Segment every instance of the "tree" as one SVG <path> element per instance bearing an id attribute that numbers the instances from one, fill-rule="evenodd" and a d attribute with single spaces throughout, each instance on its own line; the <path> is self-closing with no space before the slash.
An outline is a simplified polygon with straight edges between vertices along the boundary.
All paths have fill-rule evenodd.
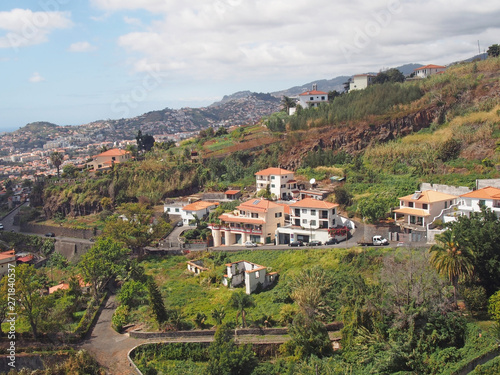
<path id="1" fill-rule="evenodd" d="M 83 280 L 91 284 L 93 296 L 97 299 L 107 283 L 119 274 L 123 272 L 125 263 L 129 250 L 123 247 L 122 245 L 110 238 L 99 238 L 97 242 L 81 257 L 78 266 L 82 274 Z"/>
<path id="2" fill-rule="evenodd" d="M 50 154 L 50 159 L 52 164 L 56 167 L 57 171 L 57 176 L 59 179 L 60 173 L 60 167 L 62 163 L 63 159 L 63 154 L 59 152 L 54 152 Z"/>
<path id="3" fill-rule="evenodd" d="M 136 136 L 136 139 L 138 151 L 150 151 L 154 145 L 155 144 L 155 140 L 153 136 L 147 133 L 143 135 L 141 130 L 138 130 L 138 132 Z"/>
<path id="4" fill-rule="evenodd" d="M 62 177 L 69 178 L 74 178 L 76 177 L 78 173 L 78 169 L 72 164 L 66 164 L 63 168 L 62 172 Z"/>
<path id="5" fill-rule="evenodd" d="M 9 308 L 8 301 L 8 278 L 9 277 L 5 276 L 0 279 L 0 337 L 4 336 L 3 335 L 3 332 L 1 328 L 1 325 L 3 322 L 7 317 L 9 311 L 8 306 Z"/>
<path id="6" fill-rule="evenodd" d="M 103 230 L 103 235 L 123 244 L 123 245 L 132 249 L 134 253 L 142 253 L 143 248 L 149 245 L 154 241 L 158 240 L 163 237 L 170 227 L 170 224 L 166 222 L 163 218 L 154 219 L 153 214 L 153 210 L 143 203 L 127 203 L 121 205 L 117 211 L 124 216 L 120 217 L 114 216 L 108 219 Z"/>
<path id="7" fill-rule="evenodd" d="M 436 236 L 437 244 L 432 246 L 429 250 L 431 254 L 430 262 L 436 269 L 440 273 L 448 278 L 454 289 L 454 300 L 457 301 L 457 288 L 459 279 L 465 276 L 471 276 L 474 269 L 470 254 L 467 249 L 461 246 L 456 238 L 453 230 L 448 230 Z"/>
<path id="8" fill-rule="evenodd" d="M 238 324 L 238 319 L 241 314 L 242 320 L 242 324 L 243 328 L 246 327 L 246 309 L 250 307 L 254 306 L 254 302 L 251 296 L 246 294 L 242 291 L 238 291 L 233 293 L 229 302 L 230 306 L 239 311 L 238 312 L 236 317 L 236 321 Z"/>
<path id="9" fill-rule="evenodd" d="M 500 45 L 498 44 L 494 44 L 490 46 L 489 46 L 487 51 L 488 57 L 496 57 L 500 56 Z"/>
<path id="10" fill-rule="evenodd" d="M 500 279 L 498 276 L 500 273 L 500 222 L 495 213 L 488 209 L 483 207 L 480 213 L 471 213 L 470 217 L 464 216 L 457 217 L 457 220 L 449 224 L 449 228 L 453 231 L 456 240 L 460 245 L 470 255 L 474 270 L 474 282 L 482 286 L 486 289 L 488 297 L 500 289 Z"/>
<path id="11" fill-rule="evenodd" d="M 305 316 L 302 314 L 298 314 L 294 319 L 292 324 L 289 327 L 289 332 L 292 339 L 284 345 L 289 355 L 294 355 L 300 359 L 304 359 L 313 355 L 314 355 L 320 358 L 332 355 L 333 351 L 330 338 L 324 325 L 314 318 Z"/>
<path id="12" fill-rule="evenodd" d="M 342 94 L 337 91 L 337 90 L 333 90 L 328 92 L 328 100 L 330 103 L 334 101 L 333 100 L 337 97 L 341 95 Z"/>
<path id="13" fill-rule="evenodd" d="M 149 277 L 147 283 L 148 294 L 151 310 L 152 308 L 153 313 L 158 324 L 160 326 L 167 321 L 168 317 L 167 311 L 165 307 L 161 293 L 156 283 L 152 277 Z"/>
<path id="14" fill-rule="evenodd" d="M 42 293 L 43 289 L 42 277 L 32 265 L 24 264 L 16 267 L 16 280 L 15 284 L 16 296 L 19 302 L 21 309 L 20 314 L 26 318 L 30 325 L 33 336 L 36 340 L 38 337 L 39 327 L 50 308 L 49 300 Z"/>
<path id="15" fill-rule="evenodd" d="M 223 307 L 217 308 L 217 307 L 211 312 L 211 316 L 214 320 L 216 324 L 216 326 L 220 326 L 221 325 L 226 314 Z"/>
<path id="16" fill-rule="evenodd" d="M 250 375 L 257 364 L 257 359 L 252 349 L 251 345 L 236 345 L 230 328 L 225 323 L 217 328 L 214 336 L 214 340 L 210 345 L 208 350 L 209 356 L 207 371 L 208 375 Z"/>
<path id="17" fill-rule="evenodd" d="M 334 189 L 335 200 L 339 205 L 345 209 L 346 207 L 351 205 L 352 203 L 352 195 L 349 191 L 345 186 L 339 186 Z"/>
<path id="18" fill-rule="evenodd" d="M 281 100 L 282 111 L 286 113 L 286 114 L 290 114 L 289 113 L 290 108 L 296 107 L 296 104 L 295 100 L 287 96 L 283 96 Z"/>

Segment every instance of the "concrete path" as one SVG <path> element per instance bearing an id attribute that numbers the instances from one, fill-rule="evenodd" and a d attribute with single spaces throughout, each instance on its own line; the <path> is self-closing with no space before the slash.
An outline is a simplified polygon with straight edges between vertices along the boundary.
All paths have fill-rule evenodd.
<path id="1" fill-rule="evenodd" d="M 115 299 L 115 295 L 111 295 L 108 299 L 92 332 L 90 338 L 86 340 L 79 345 L 79 349 L 86 349 L 96 358 L 100 365 L 106 368 L 107 374 L 114 375 L 130 375 L 136 373 L 130 365 L 127 356 L 128 352 L 135 346 L 149 341 L 131 338 L 126 334 L 120 334 L 111 328 L 111 320 L 113 313 L 117 306 Z"/>

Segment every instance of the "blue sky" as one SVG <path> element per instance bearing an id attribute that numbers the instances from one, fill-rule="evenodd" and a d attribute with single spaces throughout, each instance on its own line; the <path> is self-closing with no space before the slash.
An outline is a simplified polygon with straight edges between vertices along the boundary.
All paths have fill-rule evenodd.
<path id="1" fill-rule="evenodd" d="M 0 131 L 12 131 L 34 121 L 47 121 L 62 125 L 78 125 L 101 119 L 130 117 L 162 108 L 199 107 L 221 99 L 223 95 L 243 90 L 272 92 L 319 79 L 375 71 L 408 63 L 445 64 L 472 56 L 478 52 L 478 39 L 482 51 L 492 44 L 500 42 L 500 5 L 499 1 L 485 0 L 479 5 L 469 1 L 457 0 L 452 3 L 448 0 L 336 0 L 310 0 L 306 2 L 279 0 L 44 0 L 34 1 L 2 0 L 0 4 Z"/>

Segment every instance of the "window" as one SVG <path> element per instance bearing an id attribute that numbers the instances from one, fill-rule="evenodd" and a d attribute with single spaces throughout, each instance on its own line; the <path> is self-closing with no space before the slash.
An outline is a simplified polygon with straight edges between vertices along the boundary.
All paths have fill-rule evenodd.
<path id="1" fill-rule="evenodd" d="M 422 209 L 423 209 L 427 210 L 428 208 L 428 204 L 424 204 L 422 205 Z"/>
<path id="2" fill-rule="evenodd" d="M 303 209 L 301 210 L 303 214 L 306 214 L 307 212 L 307 210 L 305 209 Z"/>
<path id="3" fill-rule="evenodd" d="M 448 208 L 448 203 L 446 200 L 444 203 L 444 207 L 445 209 Z"/>
<path id="4" fill-rule="evenodd" d="M 408 207 L 413 207 L 414 206 L 413 202 L 409 202 L 408 205 Z"/>
<path id="5" fill-rule="evenodd" d="M 479 200 L 479 205 L 480 207 L 485 206 L 485 200 Z"/>
<path id="6" fill-rule="evenodd" d="M 245 211 L 241 210 L 239 212 L 240 215 L 244 216 L 245 215 Z"/>
<path id="7" fill-rule="evenodd" d="M 307 219 L 302 219 L 302 223 L 305 224 L 307 224 Z"/>
<path id="8" fill-rule="evenodd" d="M 312 216 L 316 216 L 316 210 L 312 209 L 311 209 L 310 215 Z"/>
<path id="9" fill-rule="evenodd" d="M 271 184 L 271 188 L 275 188 L 275 184 Z"/>
<path id="10" fill-rule="evenodd" d="M 176 213 L 180 212 L 179 208 L 175 208 L 175 211 Z"/>
<path id="11" fill-rule="evenodd" d="M 170 207 L 169 209 L 168 207 L 166 212 L 170 212 Z"/>
<path id="12" fill-rule="evenodd" d="M 258 218 L 259 217 L 258 213 L 251 213 L 251 217 L 254 218 Z"/>
<path id="13" fill-rule="evenodd" d="M 325 100 L 325 96 L 321 96 L 321 100 Z"/>
<path id="14" fill-rule="evenodd" d="M 271 180 L 275 180 L 275 176 L 273 174 L 271 177 Z"/>
<path id="15" fill-rule="evenodd" d="M 255 273 L 255 277 L 257 280 L 260 276 L 260 271 L 256 271 Z"/>
<path id="16" fill-rule="evenodd" d="M 313 101 L 314 99 L 314 97 L 310 97 L 310 100 Z"/>
<path id="17" fill-rule="evenodd" d="M 310 223 L 311 226 L 315 226 L 316 224 L 316 220 L 311 220 Z"/>
<path id="18" fill-rule="evenodd" d="M 275 214 L 276 219 L 277 218 L 282 217 L 282 212 L 278 212 L 276 213 Z"/>

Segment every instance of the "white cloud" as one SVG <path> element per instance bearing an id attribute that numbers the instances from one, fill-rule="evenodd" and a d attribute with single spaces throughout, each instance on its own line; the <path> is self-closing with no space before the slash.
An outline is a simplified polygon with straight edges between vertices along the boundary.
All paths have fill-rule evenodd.
<path id="1" fill-rule="evenodd" d="M 480 6 L 465 0 L 455 0 L 452 7 L 447 0 L 421 0 L 414 2 L 399 0 L 348 1 L 312 0 L 305 2 L 292 2 L 284 0 L 215 0 L 211 3 L 189 0 L 91 0 L 94 6 L 105 11 L 132 10 L 146 10 L 156 15 L 144 31 L 125 34 L 118 39 L 119 45 L 129 52 L 134 70 L 145 72 L 154 66 L 174 77 L 210 80 L 245 80 L 254 77 L 268 77 L 272 79 L 291 77 L 333 77 L 340 74 L 354 74 L 412 62 L 444 64 L 477 54 L 477 40 L 481 39 L 486 46 L 498 42 L 500 5 L 497 1 L 485 0 Z"/>
<path id="2" fill-rule="evenodd" d="M 0 36 L 0 48 L 16 48 L 40 44 L 48 41 L 48 35 L 54 30 L 68 28 L 73 25 L 70 12 L 51 11 L 43 12 L 34 12 L 29 9 L 11 9 L 13 10 L 0 12 L 0 30 L 5 30 L 6 32 Z"/>
<path id="3" fill-rule="evenodd" d="M 30 82 L 33 83 L 37 83 L 45 81 L 45 77 L 44 79 L 38 72 L 34 72 L 32 76 L 29 79 Z"/>
<path id="4" fill-rule="evenodd" d="M 68 51 L 73 52 L 88 52 L 92 51 L 96 49 L 96 47 L 91 45 L 90 43 L 86 41 L 81 41 L 83 42 L 78 42 L 74 43 L 69 46 Z"/>
<path id="5" fill-rule="evenodd" d="M 140 19 L 126 16 L 125 15 L 123 19 L 124 21 L 124 22 L 130 25 L 138 26 L 142 26 L 142 21 Z"/>

